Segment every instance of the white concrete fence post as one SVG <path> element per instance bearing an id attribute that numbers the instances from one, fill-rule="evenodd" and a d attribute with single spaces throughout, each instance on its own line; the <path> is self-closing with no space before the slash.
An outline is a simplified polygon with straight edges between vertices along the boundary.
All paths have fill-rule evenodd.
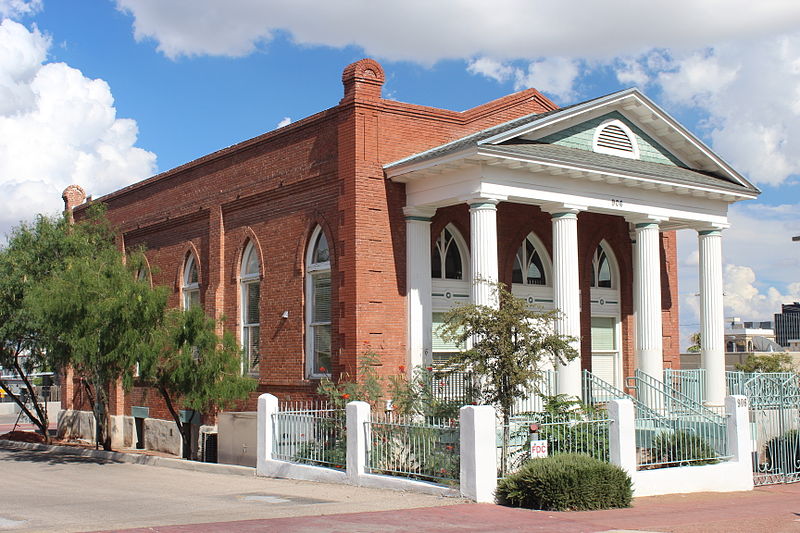
<path id="1" fill-rule="evenodd" d="M 728 453 L 732 456 L 731 461 L 738 462 L 740 477 L 746 485 L 749 481 L 749 488 L 753 487 L 752 466 L 752 443 L 750 430 L 749 407 L 749 402 L 747 397 L 743 395 L 731 395 L 725 397 L 725 405 L 727 416 L 727 427 Z"/>
<path id="2" fill-rule="evenodd" d="M 497 481 L 496 414 L 493 406 L 465 406 L 460 408 L 460 488 L 462 496 L 480 503 L 494 503 Z"/>
<path id="3" fill-rule="evenodd" d="M 347 458 L 346 469 L 348 479 L 351 484 L 358 485 L 361 477 L 365 474 L 366 453 L 368 440 L 366 423 L 370 421 L 371 413 L 370 403 L 361 401 L 355 401 L 347 404 L 346 408 Z"/>
<path id="4" fill-rule="evenodd" d="M 278 398 L 270 394 L 266 394 L 259 395 L 257 407 L 257 475 L 267 475 L 266 462 L 272 460 L 274 434 L 274 426 L 272 422 L 272 415 L 278 412 L 279 407 Z"/>
<path id="5" fill-rule="evenodd" d="M 628 399 L 615 399 L 608 402 L 607 407 L 609 417 L 612 421 L 609 428 L 609 459 L 611 463 L 621 467 L 630 474 L 636 473 L 637 467 L 635 433 L 635 419 L 633 403 Z"/>

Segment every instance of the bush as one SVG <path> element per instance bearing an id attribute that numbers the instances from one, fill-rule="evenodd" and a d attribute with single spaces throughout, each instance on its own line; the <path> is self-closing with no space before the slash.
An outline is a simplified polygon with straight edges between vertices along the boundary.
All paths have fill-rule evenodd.
<path id="1" fill-rule="evenodd" d="M 581 454 L 563 454 L 529 461 L 518 472 L 507 477 L 498 483 L 497 494 L 498 500 L 505 505 L 553 511 L 582 510 L 591 510 L 629 507 L 632 499 L 632 482 L 627 473 L 619 467 Z"/>
<path id="2" fill-rule="evenodd" d="M 678 430 L 672 433 L 659 433 L 653 440 L 650 455 L 654 463 L 671 463 L 695 465 L 713 464 L 719 462 L 718 455 L 716 451 L 705 439 L 690 432 Z"/>
<path id="3" fill-rule="evenodd" d="M 800 470 L 800 433 L 796 430 L 790 430 L 782 435 L 773 438 L 768 441 L 766 445 L 766 453 L 769 472 L 793 473 Z"/>

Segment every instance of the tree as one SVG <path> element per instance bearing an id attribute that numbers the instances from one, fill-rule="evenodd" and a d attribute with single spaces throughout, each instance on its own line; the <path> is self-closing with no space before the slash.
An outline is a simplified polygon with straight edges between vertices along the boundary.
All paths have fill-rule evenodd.
<path id="1" fill-rule="evenodd" d="M 43 324 L 39 323 L 35 314 L 25 302 L 32 290 L 55 273 L 64 269 L 68 261 L 94 253 L 113 242 L 107 226 L 96 222 L 97 212 L 92 210 L 87 222 L 70 227 L 64 217 L 37 216 L 33 223 L 22 223 L 11 230 L 6 246 L 0 252 L 0 366 L 14 371 L 22 381 L 25 394 L 15 394 L 8 382 L 0 377 L 0 388 L 19 405 L 22 411 L 32 422 L 49 443 L 48 427 L 49 423 L 45 398 L 40 400 L 34 389 L 34 373 L 44 371 L 58 371 L 63 363 L 59 353 L 47 350 L 44 341 Z M 32 406 L 26 405 L 25 396 L 31 399 Z"/>
<path id="2" fill-rule="evenodd" d="M 64 268 L 54 273 L 26 295 L 26 303 L 38 322 L 46 351 L 59 362 L 71 364 L 77 373 L 91 384 L 93 413 L 97 424 L 96 442 L 107 450 L 111 449 L 109 401 L 108 392 L 121 379 L 125 387 L 132 385 L 135 365 L 151 356 L 154 336 L 164 317 L 166 305 L 166 289 L 152 287 L 136 280 L 132 266 L 126 265 L 122 253 L 113 246 L 113 242 L 110 238 L 97 244 L 91 253 L 81 254 L 66 259 Z M 96 221 L 98 227 L 108 227 L 106 222 Z M 110 230 L 103 230 L 106 235 L 114 235 Z"/>
<path id="3" fill-rule="evenodd" d="M 701 336 L 700 332 L 695 332 L 690 335 L 689 339 L 692 344 L 687 348 L 687 352 L 693 353 L 697 353 L 701 351 Z"/>
<path id="4" fill-rule="evenodd" d="M 509 426 L 512 407 L 516 398 L 523 398 L 536 388 L 543 376 L 543 362 L 564 362 L 574 359 L 578 352 L 569 344 L 576 339 L 553 332 L 553 322 L 558 315 L 557 311 L 542 313 L 528 310 L 523 301 L 513 296 L 503 284 L 496 283 L 492 286 L 499 302 L 498 308 L 473 304 L 455 307 L 444 315 L 444 323 L 440 329 L 440 336 L 466 347 L 471 342 L 470 348 L 455 355 L 449 362 L 451 370 L 472 370 L 481 380 L 479 394 L 482 402 L 499 406 L 503 421 L 503 452 L 501 456 L 501 469 L 505 472 L 509 437 Z"/>
<path id="5" fill-rule="evenodd" d="M 182 439 L 184 459 L 191 459 L 191 422 L 183 421 L 176 407 L 179 403 L 193 412 L 207 412 L 216 407 L 226 407 L 236 401 L 245 398 L 258 385 L 254 379 L 243 376 L 241 370 L 241 350 L 233 335 L 227 332 L 220 338 L 215 331 L 216 323 L 198 307 L 193 307 L 185 312 L 174 309 L 169 311 L 155 343 L 152 357 L 146 358 L 140 365 L 141 378 L 159 391 L 179 430 Z"/>
<path id="6" fill-rule="evenodd" d="M 763 373 L 786 372 L 794 372 L 795 368 L 793 359 L 788 353 L 780 352 L 760 355 L 750 354 L 743 363 L 737 363 L 735 366 L 736 370 L 753 373 L 758 372 Z"/>

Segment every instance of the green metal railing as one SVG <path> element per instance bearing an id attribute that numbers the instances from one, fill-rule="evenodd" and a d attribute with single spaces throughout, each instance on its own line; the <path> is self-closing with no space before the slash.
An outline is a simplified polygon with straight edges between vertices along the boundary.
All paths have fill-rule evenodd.
<path id="1" fill-rule="evenodd" d="M 390 415 L 385 418 L 372 420 L 364 424 L 368 444 L 366 462 L 366 470 L 371 473 L 397 476 L 429 481 L 451 485 L 458 483 L 460 472 L 459 420 L 450 418 L 434 419 L 427 417 L 424 421 L 418 418 L 400 417 Z"/>

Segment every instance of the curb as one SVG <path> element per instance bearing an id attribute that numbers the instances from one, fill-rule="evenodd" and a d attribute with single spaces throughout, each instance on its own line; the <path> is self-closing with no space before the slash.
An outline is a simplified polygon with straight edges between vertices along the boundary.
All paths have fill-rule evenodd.
<path id="1" fill-rule="evenodd" d="M 35 450 L 54 455 L 69 455 L 99 459 L 122 463 L 126 463 L 200 472 L 251 477 L 256 477 L 256 469 L 252 467 L 201 462 L 188 460 L 129 453 L 81 448 L 68 446 L 50 445 L 35 443 L 28 443 L 0 440 L 0 449 L 13 450 Z"/>

